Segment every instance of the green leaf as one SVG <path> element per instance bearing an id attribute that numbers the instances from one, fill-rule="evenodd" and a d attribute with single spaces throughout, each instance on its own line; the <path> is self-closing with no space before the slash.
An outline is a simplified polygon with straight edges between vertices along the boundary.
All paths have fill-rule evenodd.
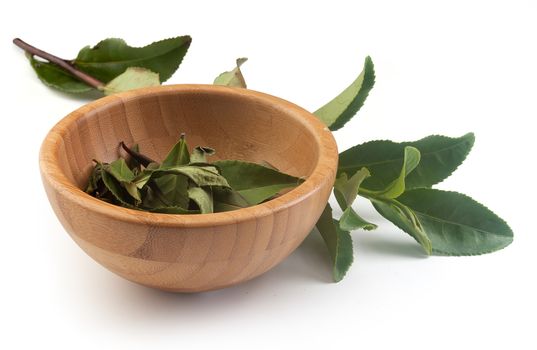
<path id="1" fill-rule="evenodd" d="M 353 83 L 332 100 L 313 113 L 318 117 L 333 131 L 342 127 L 358 112 L 363 105 L 370 91 L 373 87 L 375 82 L 375 75 L 373 62 L 369 56 L 365 60 L 363 70 Z"/>
<path id="2" fill-rule="evenodd" d="M 229 185 L 241 195 L 251 205 L 256 205 L 270 198 L 279 193 L 283 189 L 297 186 L 301 181 L 299 178 L 274 170 L 258 164 L 248 162 L 233 160 L 226 160 L 212 163 L 219 168 L 223 177 L 228 181 Z"/>
<path id="3" fill-rule="evenodd" d="M 417 148 L 421 154 L 420 164 L 416 168 L 406 179 L 405 183 L 406 189 L 422 187 L 429 187 L 446 179 L 464 160 L 472 148 L 475 139 L 474 134 L 470 133 L 458 138 L 433 135 L 417 141 L 397 143 L 390 141 L 373 141 L 355 146 L 341 153 L 339 157 L 339 163 L 338 174 L 344 173 L 352 174 L 363 167 L 368 168 L 372 176 L 365 180 L 362 185 L 365 189 L 374 190 L 381 190 L 387 187 L 393 180 L 399 176 L 404 156 L 404 147 L 411 146 Z"/>
<path id="4" fill-rule="evenodd" d="M 415 148 L 410 146 L 406 146 L 404 150 L 404 157 L 402 166 L 398 177 L 393 181 L 385 188 L 379 191 L 370 191 L 370 195 L 377 197 L 386 198 L 396 198 L 400 196 L 405 190 L 405 179 L 418 165 L 420 161 L 420 152 Z"/>
<path id="5" fill-rule="evenodd" d="M 334 194 L 338 203 L 342 210 L 346 210 L 355 200 L 357 196 L 360 185 L 366 178 L 370 176 L 368 169 L 364 168 L 358 170 L 349 180 L 346 173 L 342 173 L 336 180 L 334 186 Z"/>
<path id="6" fill-rule="evenodd" d="M 126 162 L 123 158 L 119 158 L 119 159 L 109 164 L 103 165 L 103 169 L 108 173 L 114 177 L 127 191 L 136 201 L 135 203 L 141 202 L 141 197 L 138 189 L 133 182 L 135 176 L 128 166 Z"/>
<path id="7" fill-rule="evenodd" d="M 109 164 L 104 164 L 104 170 L 111 174 L 117 181 L 122 182 L 130 182 L 134 180 L 134 175 L 123 158 L 120 158 L 115 161 Z"/>
<path id="8" fill-rule="evenodd" d="M 198 146 L 199 147 L 194 148 L 191 155 L 190 156 L 190 162 L 191 164 L 200 163 L 206 163 L 207 161 L 207 156 L 210 156 L 215 154 L 215 150 L 211 148 Z"/>
<path id="9" fill-rule="evenodd" d="M 487 208 L 466 195 L 454 192 L 423 188 L 406 192 L 397 200 L 414 211 L 419 219 L 432 242 L 433 251 L 438 254 L 451 255 L 474 255 L 492 252 L 505 247 L 513 241 L 513 233 L 507 223 Z"/>
<path id="10" fill-rule="evenodd" d="M 193 187 L 188 190 L 188 197 L 196 203 L 200 209 L 201 213 L 213 213 L 213 200 L 211 190 L 211 188 Z"/>
<path id="11" fill-rule="evenodd" d="M 155 73 L 147 69 L 138 67 L 128 67 L 125 72 L 116 77 L 103 87 L 103 92 L 107 95 L 140 88 L 160 85 L 159 77 L 158 73 Z"/>
<path id="12" fill-rule="evenodd" d="M 82 49 L 73 63 L 75 67 L 84 72 L 97 79 L 107 83 L 124 72 L 130 67 L 138 67 L 145 68 L 153 72 L 158 73 L 161 82 L 168 80 L 178 68 L 190 45 L 191 41 L 190 36 L 181 36 L 158 41 L 146 46 L 140 48 L 128 46 L 124 40 L 115 38 L 107 39 L 103 40 L 93 47 L 88 46 Z"/>
<path id="13" fill-rule="evenodd" d="M 330 254 L 333 266 L 333 278 L 336 283 L 342 280 L 351 265 L 353 261 L 353 248 L 352 239 L 349 232 L 340 229 L 338 222 L 332 218 L 332 209 L 328 203 L 316 224 L 318 230 L 324 240 Z"/>
<path id="14" fill-rule="evenodd" d="M 185 139 L 185 135 L 181 134 L 179 141 L 174 145 L 167 155 L 162 163 L 161 167 L 169 167 L 185 165 L 190 162 L 190 158 L 187 144 Z"/>
<path id="15" fill-rule="evenodd" d="M 101 173 L 103 182 L 108 190 L 112 193 L 115 199 L 124 206 L 129 207 L 129 208 L 134 207 L 135 202 L 131 196 L 124 187 L 122 187 L 120 182 L 113 176 L 107 171 L 102 171 Z"/>
<path id="16" fill-rule="evenodd" d="M 188 188 L 188 179 L 186 176 L 178 174 L 169 174 L 158 177 L 154 180 L 154 184 L 158 187 L 160 200 L 165 203 L 169 206 L 176 206 L 184 208 L 188 208 L 189 203 Z M 157 190 L 153 188 L 153 191 Z"/>
<path id="17" fill-rule="evenodd" d="M 249 203 L 237 192 L 230 188 L 224 188 L 212 187 L 213 194 L 214 208 L 214 212 L 222 212 L 236 210 L 250 206 Z"/>
<path id="18" fill-rule="evenodd" d="M 425 252 L 429 255 L 432 253 L 432 244 L 430 239 L 426 233 L 420 221 L 416 215 L 411 209 L 394 199 L 378 199 L 370 198 L 376 210 L 385 218 L 410 235 L 421 245 Z"/>
<path id="19" fill-rule="evenodd" d="M 377 228 L 375 224 L 368 222 L 357 214 L 351 207 L 347 207 L 344 211 L 339 221 L 339 226 L 341 230 L 349 232 L 358 229 L 368 230 L 373 230 Z"/>
<path id="20" fill-rule="evenodd" d="M 236 61 L 236 66 L 233 70 L 222 73 L 214 80 L 213 84 L 218 85 L 222 85 L 234 87 L 246 88 L 247 86 L 241 71 L 240 68 L 243 63 L 247 61 L 247 58 L 238 58 Z"/>
<path id="21" fill-rule="evenodd" d="M 217 172 L 215 168 L 211 166 L 184 166 L 180 167 L 174 167 L 167 169 L 163 169 L 162 171 L 166 172 L 183 174 L 190 178 L 196 185 L 201 186 L 217 186 L 228 187 L 230 186 L 226 179 L 221 175 Z"/>
<path id="22" fill-rule="evenodd" d="M 144 187 L 147 182 L 153 178 L 157 178 L 164 175 L 171 174 L 179 174 L 184 175 L 194 182 L 198 186 L 217 186 L 228 187 L 230 186 L 224 177 L 219 174 L 214 167 L 208 166 L 203 166 L 186 165 L 182 166 L 178 166 L 166 168 L 150 169 L 145 170 L 132 181 L 136 184 L 138 188 Z"/>
<path id="23" fill-rule="evenodd" d="M 126 183 L 121 183 L 121 184 L 127 191 L 136 201 L 135 203 L 136 205 L 140 203 L 142 200 L 139 190 L 134 183 L 130 182 L 124 182 Z"/>
<path id="24" fill-rule="evenodd" d="M 52 63 L 36 60 L 32 55 L 26 54 L 32 67 L 41 81 L 46 85 L 64 92 L 71 93 L 85 93 L 94 89 L 92 87 L 82 82 L 58 66 Z"/>
<path id="25" fill-rule="evenodd" d="M 153 208 L 170 207 L 171 205 L 165 198 L 162 192 L 153 182 L 148 182 L 150 183 L 139 191 L 142 193 L 142 202 L 140 206 L 143 210 L 149 210 Z"/>
<path id="26" fill-rule="evenodd" d="M 101 175 L 102 167 L 101 163 L 97 163 L 92 170 L 92 171 L 88 180 L 88 184 L 85 191 L 86 193 L 91 194 L 95 192 L 98 189 L 99 185 L 100 180 L 101 181 L 102 177 Z"/>

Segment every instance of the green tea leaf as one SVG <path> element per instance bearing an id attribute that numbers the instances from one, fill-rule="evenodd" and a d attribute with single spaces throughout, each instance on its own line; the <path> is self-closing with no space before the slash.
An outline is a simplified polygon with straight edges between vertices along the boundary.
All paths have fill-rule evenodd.
<path id="1" fill-rule="evenodd" d="M 123 158 L 119 158 L 119 159 L 109 164 L 103 165 L 103 169 L 108 173 L 114 177 L 127 191 L 136 201 L 135 204 L 141 201 L 141 197 L 138 189 L 133 182 L 135 176 L 128 166 L 126 162 Z"/>
<path id="2" fill-rule="evenodd" d="M 219 174 L 214 167 L 208 166 L 194 166 L 190 165 L 192 166 L 174 167 L 167 169 L 163 169 L 164 172 L 177 173 L 183 174 L 190 178 L 196 185 L 201 186 L 213 186 L 230 187 L 229 183 L 227 182 L 226 178 Z"/>
<path id="3" fill-rule="evenodd" d="M 241 71 L 240 68 L 243 63 L 247 61 L 247 58 L 238 58 L 236 61 L 236 66 L 233 70 L 222 73 L 214 80 L 213 84 L 218 85 L 222 85 L 235 87 L 246 88 L 247 86 Z"/>
<path id="4" fill-rule="evenodd" d="M 155 73 L 147 69 L 138 67 L 128 67 L 125 72 L 116 77 L 103 87 L 103 92 L 107 95 L 140 88 L 160 85 L 159 77 L 158 73 Z"/>
<path id="5" fill-rule="evenodd" d="M 137 204 L 141 202 L 142 200 L 139 190 L 134 183 L 130 182 L 125 182 L 127 183 L 122 183 L 122 185 L 132 197 L 136 200 L 135 204 Z"/>
<path id="6" fill-rule="evenodd" d="M 94 89 L 92 87 L 82 82 L 63 69 L 56 65 L 51 63 L 37 60 L 31 55 L 27 54 L 29 60 L 32 67 L 41 81 L 46 85 L 64 92 L 71 93 L 85 93 Z"/>
<path id="7" fill-rule="evenodd" d="M 403 164 L 400 171 L 399 176 L 393 181 L 385 188 L 379 191 L 370 191 L 370 195 L 374 195 L 375 197 L 388 198 L 396 198 L 400 196 L 405 190 L 405 179 L 418 165 L 420 161 L 420 152 L 415 148 L 410 146 L 406 146 L 404 150 L 404 155 Z"/>
<path id="8" fill-rule="evenodd" d="M 163 161 L 161 167 L 169 167 L 185 165 L 190 162 L 190 157 L 187 144 L 185 139 L 185 135 L 181 134 L 179 141 L 173 147 Z"/>
<path id="9" fill-rule="evenodd" d="M 357 214 L 351 207 L 347 207 L 344 211 L 339 221 L 339 226 L 341 230 L 349 232 L 357 229 L 372 230 L 376 229 L 377 225 L 368 222 Z"/>
<path id="10" fill-rule="evenodd" d="M 200 163 L 206 163 L 207 161 L 207 156 L 210 156 L 215 154 L 215 150 L 211 148 L 198 146 L 199 147 L 195 147 L 190 156 L 190 162 L 191 164 Z"/>
<path id="11" fill-rule="evenodd" d="M 243 208 L 250 206 L 248 202 L 236 191 L 230 188 L 224 188 L 212 187 L 213 194 L 214 208 L 214 212 L 222 212 L 235 210 Z"/>
<path id="12" fill-rule="evenodd" d="M 105 39 L 93 47 L 88 46 L 82 49 L 73 63 L 75 67 L 95 78 L 107 83 L 124 72 L 130 67 L 138 67 L 145 68 L 153 72 L 158 73 L 161 82 L 168 80 L 178 68 L 190 45 L 191 41 L 190 36 L 181 36 L 158 41 L 146 46 L 138 48 L 129 46 L 124 40 L 115 38 Z"/>
<path id="13" fill-rule="evenodd" d="M 318 117 L 333 131 L 341 128 L 358 112 L 363 105 L 370 91 L 373 87 L 375 82 L 375 75 L 373 62 L 369 56 L 365 58 L 364 67 L 362 71 L 355 81 L 336 97 L 332 100 L 313 113 Z"/>
<path id="14" fill-rule="evenodd" d="M 166 203 L 167 206 L 176 206 L 184 208 L 188 208 L 189 203 L 188 186 L 188 179 L 186 176 L 178 174 L 169 174 L 158 177 L 154 180 L 154 184 L 159 188 L 157 190 L 153 188 L 153 191 L 161 191 L 158 194 L 160 201 Z"/>
<path id="15" fill-rule="evenodd" d="M 120 182 L 113 176 L 107 171 L 102 171 L 101 173 L 103 182 L 108 190 L 112 193 L 115 199 L 124 206 L 131 208 L 136 204 L 131 196 L 124 187 L 122 187 Z"/>
<path id="16" fill-rule="evenodd" d="M 258 164 L 241 161 L 231 160 L 213 162 L 213 164 L 219 168 L 223 177 L 228 181 L 229 185 L 241 195 L 251 205 L 256 205 L 270 198 L 279 193 L 283 189 L 296 186 L 300 184 L 301 180 L 293 176 L 285 174 Z"/>
<path id="17" fill-rule="evenodd" d="M 420 221 L 414 212 L 408 207 L 393 199 L 371 199 L 372 202 L 376 210 L 385 218 L 410 235 L 421 245 L 425 252 L 429 255 L 432 253 L 432 244 Z"/>
<path id="18" fill-rule="evenodd" d="M 142 194 L 142 201 L 139 207 L 144 210 L 149 210 L 153 208 L 167 207 L 172 206 L 165 198 L 162 192 L 153 182 L 149 182 L 149 184 L 139 190 Z"/>
<path id="19" fill-rule="evenodd" d="M 130 182 L 134 180 L 134 175 L 123 158 L 120 158 L 115 161 L 109 164 L 104 164 L 104 170 L 111 174 L 117 181 L 122 182 Z"/>
<path id="20" fill-rule="evenodd" d="M 355 146 L 341 153 L 339 159 L 338 174 L 344 173 L 352 174 L 363 167 L 368 168 L 372 176 L 365 180 L 362 185 L 365 189 L 374 190 L 381 190 L 387 187 L 393 180 L 399 176 L 404 156 L 404 147 L 411 146 L 417 148 L 421 154 L 420 163 L 412 173 L 408 175 L 405 182 L 406 190 L 421 187 L 429 187 L 446 179 L 464 160 L 472 148 L 475 139 L 474 134 L 470 133 L 458 138 L 433 135 L 417 141 L 397 143 L 390 141 L 373 141 Z"/>
<path id="21" fill-rule="evenodd" d="M 432 242 L 433 251 L 438 254 L 451 255 L 474 255 L 492 252 L 504 248 L 513 241 L 513 233 L 507 223 L 487 208 L 466 195 L 454 192 L 422 188 L 424 189 L 416 189 L 406 192 L 397 200 L 414 211 Z"/>
<path id="22" fill-rule="evenodd" d="M 183 166 L 178 166 L 166 168 L 150 169 L 145 170 L 132 181 L 141 189 L 147 182 L 153 178 L 157 178 L 164 175 L 171 174 L 179 174 L 184 175 L 194 182 L 198 186 L 216 186 L 229 187 L 229 185 L 225 178 L 219 174 L 214 167 L 204 166 L 185 165 Z"/>
<path id="23" fill-rule="evenodd" d="M 355 173 L 349 180 L 346 173 L 342 173 L 336 180 L 334 186 L 334 194 L 338 203 L 342 210 L 346 210 L 353 203 L 357 196 L 360 185 L 366 178 L 370 176 L 368 169 L 362 168 Z"/>
<path id="24" fill-rule="evenodd" d="M 192 187 L 188 189 L 188 197 L 196 203 L 200 209 L 201 213 L 213 213 L 213 199 L 211 191 L 211 188 Z"/>
<path id="25" fill-rule="evenodd" d="M 89 194 L 92 194 L 98 189 L 99 185 L 100 180 L 101 182 L 102 177 L 101 175 L 102 167 L 101 163 L 97 163 L 92 170 L 89 177 L 85 192 Z"/>
<path id="26" fill-rule="evenodd" d="M 333 278 L 335 282 L 341 281 L 353 262 L 353 248 L 352 239 L 348 231 L 341 230 L 337 220 L 334 220 L 332 216 L 332 209 L 328 203 L 316 224 L 318 230 L 324 240 L 330 254 L 333 266 Z"/>

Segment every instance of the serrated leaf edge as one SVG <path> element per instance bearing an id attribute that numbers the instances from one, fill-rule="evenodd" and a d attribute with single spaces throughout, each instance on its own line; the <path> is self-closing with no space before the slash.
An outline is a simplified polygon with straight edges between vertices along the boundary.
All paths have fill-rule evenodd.
<path id="1" fill-rule="evenodd" d="M 511 236 L 498 235 L 494 233 L 490 232 L 484 232 L 490 234 L 488 233 L 498 236 L 507 237 L 511 237 L 511 240 L 505 245 L 493 250 L 488 250 L 481 252 L 477 253 L 463 254 L 458 254 L 445 252 L 434 248 L 432 250 L 433 253 L 437 253 L 446 256 L 476 256 L 491 253 L 505 248 L 511 244 L 514 240 L 514 233 L 512 229 L 504 219 L 498 215 L 492 210 L 482 203 L 467 195 L 463 193 L 455 191 L 444 190 L 436 189 L 430 189 L 432 190 L 447 193 L 451 193 L 459 195 L 476 203 L 480 205 L 491 213 L 498 218 L 501 223 L 505 224 L 511 234 Z M 430 216 L 422 213 L 411 208 L 411 210 L 422 215 L 431 217 Z M 477 231 L 483 231 L 468 225 L 463 225 L 471 228 Z M 416 189 L 413 189 L 406 192 L 410 192 Z"/>

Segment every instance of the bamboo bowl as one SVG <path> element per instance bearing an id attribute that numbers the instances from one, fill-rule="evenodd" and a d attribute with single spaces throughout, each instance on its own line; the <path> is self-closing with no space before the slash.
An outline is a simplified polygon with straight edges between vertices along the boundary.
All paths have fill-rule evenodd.
<path id="1" fill-rule="evenodd" d="M 328 129 L 313 115 L 294 104 L 269 95 L 249 90 L 206 85 L 176 85 L 142 89 L 103 98 L 84 106 L 70 114 L 53 127 L 42 144 L 39 161 L 43 183 L 52 208 L 65 229 L 79 246 L 90 256 L 109 270 L 133 282 L 169 291 L 192 292 L 223 288 L 254 278 L 278 264 L 298 246 L 311 230 L 325 207 L 335 177 L 338 156 L 336 143 Z M 88 195 L 83 191 L 94 159 L 109 162 L 118 158 L 120 140 L 130 144 L 139 143 L 141 151 L 160 161 L 178 138 L 185 131 L 190 147 L 201 145 L 214 148 L 217 152 L 213 159 L 238 159 L 257 162 L 267 161 L 281 170 L 296 176 L 307 177 L 305 182 L 282 196 L 256 206 L 224 213 L 189 215 L 156 214 L 127 209 L 103 202 Z"/>

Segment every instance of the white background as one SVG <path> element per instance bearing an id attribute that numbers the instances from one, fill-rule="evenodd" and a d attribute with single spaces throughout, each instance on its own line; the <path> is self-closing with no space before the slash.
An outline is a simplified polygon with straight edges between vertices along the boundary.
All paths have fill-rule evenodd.
<path id="1" fill-rule="evenodd" d="M 327 1 L 322 4 L 281 2 L 169 2 L 146 1 L 141 3 L 91 0 L 86 2 L 3 2 L 0 9 L 1 97 L 1 250 L 0 347 L 6 349 L 159 349 L 232 348 L 236 349 L 333 348 L 344 345 L 365 349 L 409 348 L 414 349 L 536 349 L 536 316 L 537 312 L 535 205 L 535 138 L 537 63 L 537 6 L 535 1 L 369 1 Z M 341 283 L 331 284 L 327 253 L 319 237 L 311 236 L 287 260 L 260 278 L 226 290 L 190 295 L 177 295 L 156 291 L 124 281 L 89 259 L 64 232 L 49 206 L 40 181 L 37 160 L 39 146 L 47 131 L 61 118 L 87 101 L 57 93 L 39 83 L 21 51 L 10 42 L 16 36 L 62 57 L 74 58 L 79 48 L 110 36 L 125 38 L 131 45 L 144 45 L 160 38 L 191 34 L 194 41 L 180 69 L 168 83 L 211 83 L 216 74 L 233 67 L 235 57 L 248 56 L 244 72 L 250 88 L 283 97 L 313 111 L 347 86 L 361 70 L 365 55 L 373 56 L 378 81 L 361 113 L 335 135 L 341 150 L 371 139 L 413 140 L 432 134 L 459 136 L 471 130 L 477 134 L 476 145 L 464 165 L 438 188 L 462 191 L 479 200 L 508 221 L 516 234 L 514 244 L 499 252 L 474 258 L 425 257 L 416 243 L 405 234 L 381 219 L 364 200 L 355 206 L 368 219 L 382 224 L 376 232 L 354 231 L 355 263 Z"/>

